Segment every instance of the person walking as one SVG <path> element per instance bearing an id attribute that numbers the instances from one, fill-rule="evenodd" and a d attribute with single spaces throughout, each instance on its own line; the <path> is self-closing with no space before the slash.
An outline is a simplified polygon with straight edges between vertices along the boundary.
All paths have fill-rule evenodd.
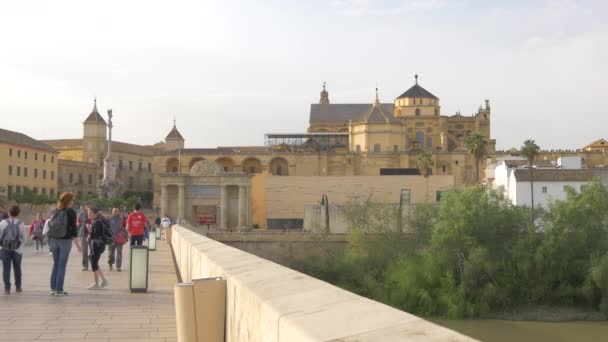
<path id="1" fill-rule="evenodd" d="M 142 246 L 145 232 L 145 224 L 147 223 L 147 219 L 145 215 L 139 211 L 141 207 L 139 203 L 135 203 L 133 212 L 128 215 L 126 222 L 126 228 L 129 233 L 130 237 L 130 246 L 139 245 L 137 246 Z"/>
<path id="2" fill-rule="evenodd" d="M 53 260 L 53 265 L 50 280 L 50 294 L 60 298 L 69 294 L 64 291 L 64 282 L 67 263 L 73 242 L 76 246 L 78 251 L 82 253 L 82 249 L 78 239 L 77 216 L 76 211 L 72 208 L 74 197 L 72 192 L 61 193 L 59 201 L 57 203 L 57 209 L 54 211 L 49 220 L 49 231 L 47 234 L 49 238 L 49 246 L 52 252 Z"/>
<path id="3" fill-rule="evenodd" d="M 120 210 L 117 208 L 112 208 L 112 216 L 108 219 L 111 232 L 112 232 L 112 242 L 109 246 L 109 253 L 108 260 L 110 272 L 113 268 L 113 264 L 116 264 L 116 268 L 117 272 L 121 272 L 122 256 L 122 249 L 124 243 L 120 243 L 120 239 L 116 239 L 118 235 L 122 234 L 126 243 L 127 239 L 127 232 L 124 226 L 124 219 L 120 214 Z"/>
<path id="4" fill-rule="evenodd" d="M 170 218 L 169 218 L 167 214 L 164 214 L 163 219 L 162 217 L 160 228 L 161 226 L 161 231 L 160 233 L 162 237 L 162 230 L 169 228 L 170 228 L 172 223 Z"/>
<path id="5" fill-rule="evenodd" d="M 29 233 L 30 238 L 35 241 L 35 248 L 37 254 L 39 251 L 43 253 L 44 242 L 44 238 L 43 231 L 46 220 L 43 218 L 41 213 L 37 213 L 35 220 L 33 220 L 30 226 Z"/>
<path id="6" fill-rule="evenodd" d="M 81 207 L 78 216 L 78 234 L 80 238 L 80 243 L 82 247 L 82 271 L 88 271 L 89 267 L 89 254 L 88 247 L 87 238 L 90 232 L 91 226 L 91 220 L 88 214 L 92 207 L 92 203 L 86 203 L 85 207 Z"/>
<path id="7" fill-rule="evenodd" d="M 16 292 L 22 292 L 22 274 L 21 270 L 22 254 L 22 245 L 24 238 L 25 225 L 17 218 L 21 209 L 17 206 L 12 206 L 9 210 L 9 218 L 5 219 L 0 222 L 0 244 L 1 248 L 0 253 L 3 265 L 4 294 L 10 294 L 11 284 L 10 279 L 11 263 L 13 268 Z"/>
<path id="8" fill-rule="evenodd" d="M 93 272 L 94 283 L 87 288 L 90 290 L 94 290 L 106 287 L 110 282 L 105 278 L 103 273 L 99 267 L 99 260 L 102 254 L 105 250 L 104 233 L 104 224 L 108 224 L 104 221 L 105 219 L 100 213 L 97 207 L 92 207 L 89 212 L 89 216 L 92 221 L 91 230 L 87 240 L 88 240 L 91 257 L 91 268 Z"/>

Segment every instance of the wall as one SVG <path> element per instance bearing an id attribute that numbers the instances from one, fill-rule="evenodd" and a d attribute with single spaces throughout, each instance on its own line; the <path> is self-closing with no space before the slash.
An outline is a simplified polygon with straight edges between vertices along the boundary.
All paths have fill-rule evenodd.
<path id="1" fill-rule="evenodd" d="M 571 181 L 565 182 L 560 182 L 556 181 L 550 182 L 534 181 L 534 197 L 535 207 L 542 207 L 548 210 L 548 205 L 551 200 L 566 200 L 566 193 L 564 190 L 564 186 L 572 186 L 576 192 L 580 192 L 582 187 L 590 182 L 575 182 Z M 513 201 L 517 205 L 524 205 L 531 206 L 531 195 L 530 182 L 516 181 L 516 188 L 517 196 Z M 542 192 L 542 187 L 547 187 L 547 193 Z"/>
<path id="2" fill-rule="evenodd" d="M 348 342 L 361 341 L 473 341 L 473 339 L 410 314 L 346 291 L 319 280 L 223 244 L 176 225 L 173 229 L 171 241 L 178 269 L 184 281 L 188 282 L 195 278 L 222 277 L 227 280 L 226 317 L 226 342 L 250 341 L 255 342 L 339 341 Z"/>
<path id="3" fill-rule="evenodd" d="M 304 210 L 306 206 L 319 204 L 322 195 L 327 194 L 330 204 L 344 204 L 353 199 L 365 200 L 371 195 L 373 200 L 382 203 L 399 203 L 401 189 L 410 189 L 412 203 L 426 201 L 426 183 L 424 177 L 420 176 L 356 176 L 334 177 L 302 177 L 298 176 L 286 177 L 263 175 L 265 179 L 265 196 L 266 218 L 284 219 L 293 218 L 304 218 Z M 430 176 L 428 180 L 428 197 L 430 201 L 434 201 L 436 191 L 449 190 L 454 185 L 452 176 Z"/>

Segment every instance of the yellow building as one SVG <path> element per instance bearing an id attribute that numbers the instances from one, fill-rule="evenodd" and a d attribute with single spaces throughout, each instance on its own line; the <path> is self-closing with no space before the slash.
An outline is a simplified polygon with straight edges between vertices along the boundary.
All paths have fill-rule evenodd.
<path id="1" fill-rule="evenodd" d="M 50 146 L 42 142 L 32 138 L 24 134 L 8 130 L 0 129 L 0 198 L 4 201 L 13 199 L 14 194 L 23 192 L 29 190 L 35 193 L 55 197 L 57 193 L 58 185 L 58 152 Z"/>
<path id="2" fill-rule="evenodd" d="M 44 140 L 44 142 L 59 151 L 59 159 L 71 162 L 60 163 L 59 173 L 61 181 L 60 186 L 61 191 L 72 191 L 82 194 L 96 193 L 97 182 L 103 177 L 103 161 L 106 156 L 108 143 L 107 134 L 107 123 L 99 112 L 95 101 L 92 112 L 88 115 L 83 123 L 83 138 L 73 139 Z M 153 157 L 162 147 L 138 145 L 116 141 L 112 141 L 112 155 L 116 165 L 116 176 L 123 184 L 123 191 L 153 191 Z M 90 175 L 93 174 L 92 181 Z M 83 177 L 82 182 L 79 177 Z"/>

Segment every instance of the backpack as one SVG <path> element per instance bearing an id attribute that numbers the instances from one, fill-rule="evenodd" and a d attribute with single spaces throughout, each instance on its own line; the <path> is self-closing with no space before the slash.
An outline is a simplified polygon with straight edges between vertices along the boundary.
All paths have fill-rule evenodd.
<path id="1" fill-rule="evenodd" d="M 103 237 L 102 239 L 104 243 L 105 244 L 109 245 L 113 243 L 114 239 L 113 240 L 112 232 L 109 223 L 110 222 L 106 219 L 102 219 L 103 229 Z"/>
<path id="2" fill-rule="evenodd" d="M 19 240 L 20 226 L 21 222 L 18 220 L 11 221 L 10 219 L 6 219 L 7 225 L 0 238 L 0 245 L 2 249 L 8 251 L 12 251 L 16 250 L 20 247 L 21 243 L 20 238 Z"/>
<path id="3" fill-rule="evenodd" d="M 44 223 L 42 222 L 37 221 L 34 223 L 34 227 L 33 234 L 35 238 L 40 239 L 43 235 L 43 231 Z"/>
<path id="4" fill-rule="evenodd" d="M 67 209 L 56 209 L 49 220 L 49 226 L 48 237 L 56 239 L 61 239 L 65 238 L 68 232 L 68 226 Z"/>

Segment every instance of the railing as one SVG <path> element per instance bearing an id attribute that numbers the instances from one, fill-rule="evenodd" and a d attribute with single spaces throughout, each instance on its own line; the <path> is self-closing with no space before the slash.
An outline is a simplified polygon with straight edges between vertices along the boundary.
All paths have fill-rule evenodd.
<path id="1" fill-rule="evenodd" d="M 171 242 L 177 266 L 183 281 L 188 282 L 195 278 L 221 277 L 226 280 L 226 341 L 258 341 L 269 342 L 290 341 L 395 341 L 399 340 L 474 341 L 473 339 L 410 314 L 341 289 L 327 283 L 208 238 L 182 226 L 175 225 L 172 230 Z"/>

